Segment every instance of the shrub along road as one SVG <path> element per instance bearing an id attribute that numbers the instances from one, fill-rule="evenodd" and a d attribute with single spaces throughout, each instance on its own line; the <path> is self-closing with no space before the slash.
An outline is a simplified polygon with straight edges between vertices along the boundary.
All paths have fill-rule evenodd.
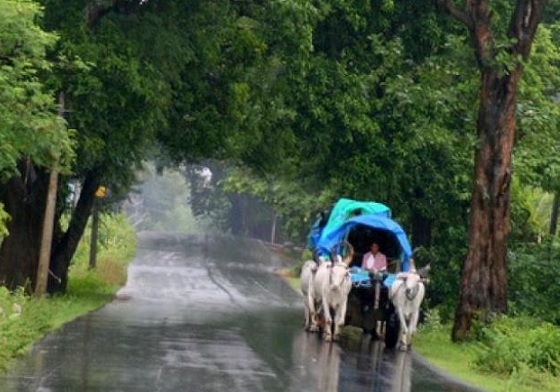
<path id="1" fill-rule="evenodd" d="M 30 355 L 16 364 L 8 373 L 0 377 L 2 391 L 184 391 L 338 391 L 389 390 L 408 391 L 467 391 L 466 387 L 447 383 L 409 354 L 384 350 L 383 345 L 365 338 L 344 340 L 337 344 L 323 344 L 317 336 L 303 333 L 301 299 L 285 282 L 274 274 L 275 260 L 264 246 L 258 243 L 223 237 L 164 235 L 141 233 L 137 259 L 130 265 L 128 282 L 114 301 L 100 310 L 72 322 L 35 345 Z"/>

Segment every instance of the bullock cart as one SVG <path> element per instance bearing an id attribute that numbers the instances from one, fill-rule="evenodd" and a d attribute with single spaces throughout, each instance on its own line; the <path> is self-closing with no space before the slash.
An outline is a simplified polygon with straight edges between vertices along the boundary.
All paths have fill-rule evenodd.
<path id="1" fill-rule="evenodd" d="M 335 205 L 327 219 L 323 216 L 322 230 L 317 230 L 321 225 L 316 222 L 309 235 L 310 244 L 316 253 L 323 257 L 329 257 L 334 251 L 344 257 L 348 254 L 349 244 L 355 250 L 350 265 L 352 288 L 349 294 L 345 324 L 357 327 L 376 338 L 383 338 L 387 348 L 394 348 L 399 338 L 399 318 L 389 297 L 389 289 L 399 272 L 409 271 L 409 263 L 412 253 L 406 234 L 399 224 L 391 218 L 391 210 L 383 204 L 371 202 L 359 202 L 341 198 L 346 208 L 336 209 L 340 202 Z M 378 243 L 381 252 L 387 257 L 387 267 L 384 271 L 372 272 L 361 268 L 363 256 L 368 252 L 373 242 Z"/>

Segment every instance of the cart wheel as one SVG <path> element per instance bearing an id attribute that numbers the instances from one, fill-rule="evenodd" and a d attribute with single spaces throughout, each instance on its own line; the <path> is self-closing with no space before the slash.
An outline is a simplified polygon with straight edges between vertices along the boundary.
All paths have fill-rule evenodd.
<path id="1" fill-rule="evenodd" d="M 400 328 L 399 318 L 396 312 L 393 309 L 388 315 L 386 323 L 385 338 L 385 346 L 391 349 L 395 347 L 398 341 L 399 334 Z"/>

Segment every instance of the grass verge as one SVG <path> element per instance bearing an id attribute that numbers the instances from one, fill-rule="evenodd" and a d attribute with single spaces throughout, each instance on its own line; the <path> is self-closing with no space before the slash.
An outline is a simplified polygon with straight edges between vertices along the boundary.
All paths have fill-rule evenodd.
<path id="1" fill-rule="evenodd" d="M 0 372 L 8 368 L 15 358 L 28 352 L 32 344 L 40 339 L 47 333 L 76 318 L 100 307 L 111 300 L 114 294 L 126 281 L 126 270 L 128 262 L 135 256 L 136 238 L 134 230 L 122 215 L 104 215 L 100 229 L 100 243 L 96 270 L 88 270 L 89 240 L 89 232 L 87 231 L 77 250 L 70 272 L 68 289 L 66 294 L 40 299 L 32 298 L 24 294 L 22 290 L 12 293 L 0 286 Z"/>
<path id="2" fill-rule="evenodd" d="M 434 328 L 421 328 L 414 341 L 414 349 L 430 362 L 453 376 L 466 382 L 471 385 L 493 392 L 526 392 L 538 390 L 542 392 L 557 391 L 560 380 L 548 373 L 536 372 L 526 367 L 520 367 L 510 374 L 501 374 L 494 372 L 486 372 L 476 364 L 487 349 L 480 342 L 460 343 L 453 343 L 450 338 L 451 330 L 449 326 L 441 326 Z"/>

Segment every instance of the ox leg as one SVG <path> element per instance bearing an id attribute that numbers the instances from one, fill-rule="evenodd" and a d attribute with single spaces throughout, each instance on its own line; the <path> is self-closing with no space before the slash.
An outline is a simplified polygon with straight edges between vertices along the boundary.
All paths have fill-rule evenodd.
<path id="1" fill-rule="evenodd" d="M 318 313 L 319 313 L 314 300 L 311 296 L 312 295 L 308 295 L 307 306 L 309 306 L 309 317 L 310 323 L 309 332 L 315 332 L 319 331 L 318 320 Z"/>
<path id="2" fill-rule="evenodd" d="M 416 334 L 418 321 L 419 319 L 419 309 L 412 314 L 409 324 L 408 334 L 407 341 L 408 346 L 406 347 L 410 348 L 412 344 L 412 340 L 414 335 Z"/>
<path id="3" fill-rule="evenodd" d="M 404 315 L 401 309 L 397 307 L 397 311 L 399 318 L 401 329 L 400 327 L 400 332 L 398 348 L 401 350 L 406 350 L 407 346 L 407 341 L 408 331 L 409 329 Z"/>
<path id="4" fill-rule="evenodd" d="M 335 328 L 333 340 L 338 341 L 340 337 L 340 333 L 344 325 L 347 308 L 347 301 L 344 301 L 341 305 L 337 307 L 335 315 L 335 323 L 334 328 Z"/>
<path id="5" fill-rule="evenodd" d="M 311 312 L 308 298 L 307 297 L 304 297 L 304 314 L 305 320 L 304 329 L 307 331 L 309 331 L 311 326 Z"/>
<path id="6" fill-rule="evenodd" d="M 324 339 L 327 343 L 328 342 L 332 341 L 332 326 L 333 322 L 331 314 L 331 310 L 329 305 L 326 300 L 323 300 L 322 306 L 323 308 L 325 326 L 324 327 Z"/>

